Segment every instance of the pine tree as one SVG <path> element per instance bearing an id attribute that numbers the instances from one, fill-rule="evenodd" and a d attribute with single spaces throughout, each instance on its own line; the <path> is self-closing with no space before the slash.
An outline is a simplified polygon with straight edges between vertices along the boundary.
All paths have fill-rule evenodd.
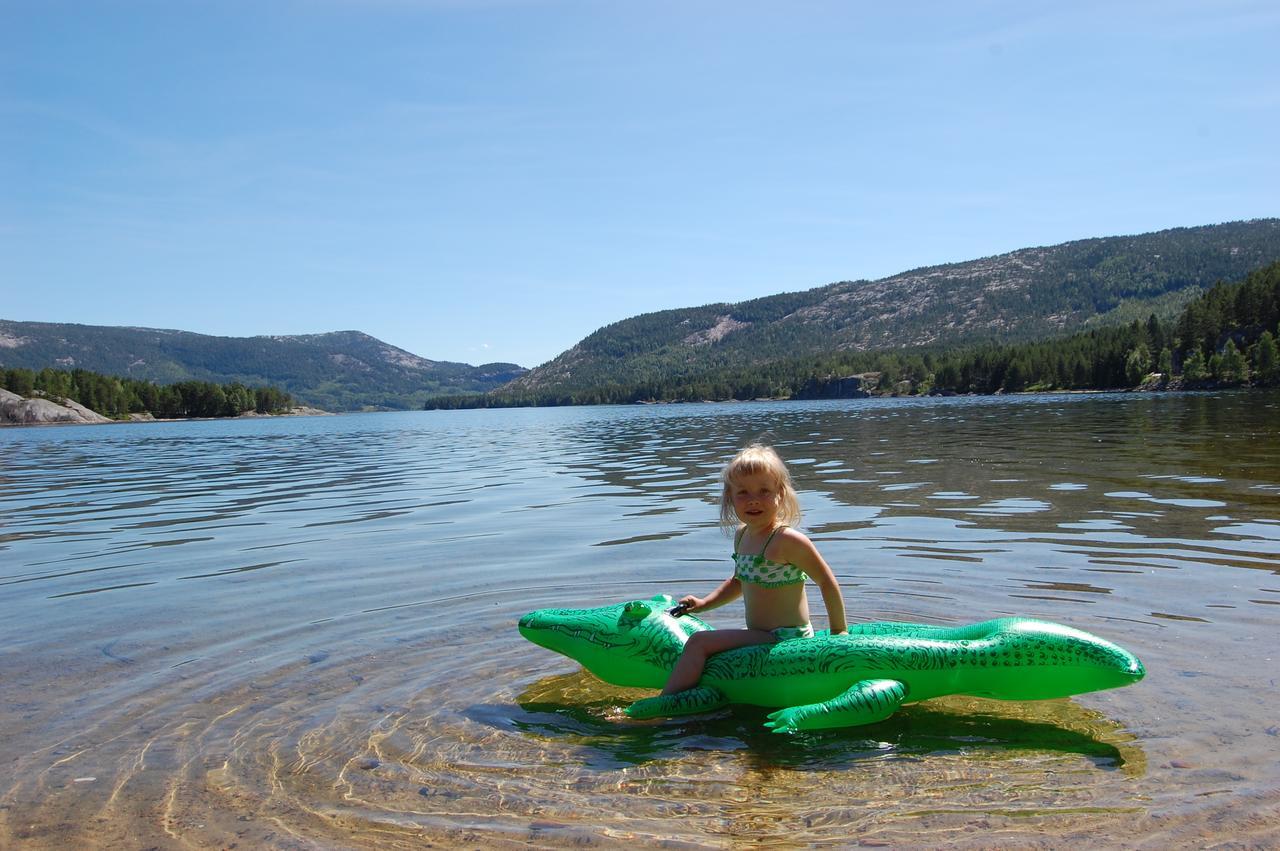
<path id="1" fill-rule="evenodd" d="M 1003 389 L 1007 392 L 1020 392 L 1025 389 L 1031 373 L 1029 364 L 1024 357 L 1017 357 L 1010 363 L 1003 382 Z"/>
<path id="2" fill-rule="evenodd" d="M 1214 371 L 1216 378 L 1225 383 L 1232 384 L 1239 384 L 1247 381 L 1249 373 L 1248 367 L 1244 357 L 1233 340 L 1228 339 L 1219 358 L 1215 358 L 1217 365 Z"/>
<path id="3" fill-rule="evenodd" d="M 1189 382 L 1198 382 L 1206 380 L 1209 376 L 1208 367 L 1202 350 L 1197 347 L 1191 350 L 1183 365 L 1183 377 Z"/>
<path id="4" fill-rule="evenodd" d="M 1126 358 L 1125 367 L 1126 380 L 1130 386 L 1138 386 L 1148 373 L 1150 364 L 1150 355 L 1146 345 L 1140 342 L 1135 348 L 1130 351 Z"/>
<path id="5" fill-rule="evenodd" d="M 1265 331 L 1251 350 L 1252 367 L 1254 376 L 1258 383 L 1265 385 L 1271 385 L 1280 383 L 1280 350 L 1277 346 L 1275 338 L 1270 331 Z"/>

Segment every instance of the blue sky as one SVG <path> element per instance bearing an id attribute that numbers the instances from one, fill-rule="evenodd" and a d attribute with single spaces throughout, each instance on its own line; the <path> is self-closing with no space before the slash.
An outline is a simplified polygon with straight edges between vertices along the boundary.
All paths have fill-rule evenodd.
<path id="1" fill-rule="evenodd" d="M 1265 2 L 749 2 L 556 2 L 552 0 L 155 0 L 0 0 L 0 318 L 162 327 L 233 336 L 359 330 L 433 360 L 538 365 L 603 325 L 644 312 L 766 295 L 1076 239 L 1280 215 L 1280 4 Z"/>

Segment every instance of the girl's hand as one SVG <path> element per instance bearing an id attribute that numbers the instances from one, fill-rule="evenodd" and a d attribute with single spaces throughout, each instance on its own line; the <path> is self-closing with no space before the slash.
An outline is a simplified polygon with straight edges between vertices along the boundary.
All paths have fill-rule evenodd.
<path id="1" fill-rule="evenodd" d="M 691 612 L 696 611 L 702 606 L 703 601 L 696 597 L 689 595 L 681 599 L 677 605 L 670 610 L 670 614 L 675 617 L 680 617 Z"/>

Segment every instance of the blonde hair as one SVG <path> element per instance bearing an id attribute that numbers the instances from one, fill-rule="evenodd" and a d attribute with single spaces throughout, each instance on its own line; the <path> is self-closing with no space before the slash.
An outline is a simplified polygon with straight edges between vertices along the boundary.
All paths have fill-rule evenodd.
<path id="1" fill-rule="evenodd" d="M 767 474 L 773 478 L 777 488 L 779 498 L 778 519 L 781 525 L 795 526 L 801 521 L 801 511 L 789 472 L 784 462 L 772 447 L 759 443 L 753 443 L 739 451 L 726 465 L 722 473 L 722 488 L 720 508 L 721 523 L 728 529 L 736 528 L 739 522 L 733 506 L 732 488 L 734 480 L 746 475 Z"/>

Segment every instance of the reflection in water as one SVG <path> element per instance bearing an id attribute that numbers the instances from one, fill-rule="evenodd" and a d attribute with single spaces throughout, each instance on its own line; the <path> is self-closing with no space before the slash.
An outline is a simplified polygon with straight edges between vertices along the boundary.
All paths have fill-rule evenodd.
<path id="1" fill-rule="evenodd" d="M 1272 641 L 1280 592 L 1280 395 L 1072 396 L 472 412 L 0 431 L 0 844 L 37 848 L 182 846 L 415 848 L 433 842 L 489 847 L 638 843 L 720 848 L 738 843 L 939 845 L 1208 844 L 1220 838 L 1264 846 L 1280 835 Z M 853 618 L 956 623 L 1015 613 L 1070 623 L 1134 649 L 1150 670 L 1143 684 L 1068 701 L 1009 703 L 953 698 L 909 706 L 881 725 L 784 737 L 765 732 L 762 711 L 741 707 L 679 721 L 632 723 L 619 710 L 641 693 L 609 687 L 519 638 L 514 620 L 531 609 L 703 590 L 727 575 L 729 540 L 716 528 L 717 471 L 743 441 L 767 433 L 792 465 L 810 531 L 841 579 Z M 742 613 L 733 606 L 711 614 L 716 625 L 737 625 Z"/>
<path id="2" fill-rule="evenodd" d="M 583 761 L 601 769 L 681 757 L 685 751 L 703 749 L 698 743 L 719 742 L 712 750 L 747 748 L 760 766 L 856 771 L 860 760 L 904 759 L 910 762 L 926 755 L 981 754 L 980 762 L 998 763 L 998 754 L 1025 751 L 1079 754 L 1100 767 L 1123 769 L 1126 774 L 1141 777 L 1146 771 L 1142 751 L 1118 724 L 1066 700 L 1011 703 L 953 696 L 904 707 L 892 719 L 867 727 L 805 732 L 790 736 L 778 736 L 762 725 L 769 710 L 744 705 L 699 717 L 653 722 L 634 722 L 619 713 L 624 690 L 602 685 L 585 672 L 545 678 L 531 685 L 517 700 L 528 717 L 515 719 L 516 729 L 588 748 Z M 626 695 L 646 692 L 625 690 Z"/>

